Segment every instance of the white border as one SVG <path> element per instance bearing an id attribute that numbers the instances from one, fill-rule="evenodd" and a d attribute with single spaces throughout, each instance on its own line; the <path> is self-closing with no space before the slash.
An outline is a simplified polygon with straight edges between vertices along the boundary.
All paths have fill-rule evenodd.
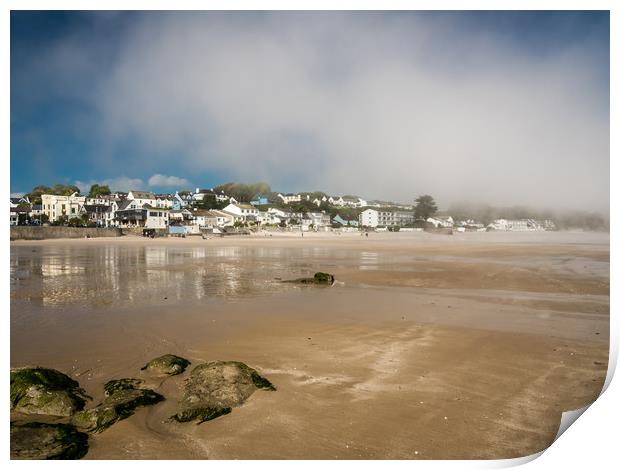
<path id="1" fill-rule="evenodd" d="M 393 10 L 611 10 L 611 83 L 618 80 L 617 66 L 619 22 L 617 16 L 620 10 L 612 0 L 564 0 L 517 0 L 495 1 L 486 0 L 466 1 L 421 0 L 417 1 L 396 0 L 376 1 L 368 0 L 298 1 L 268 0 L 259 1 L 243 0 L 216 1 L 206 0 L 147 1 L 143 0 L 61 0 L 52 2 L 43 0 L 4 0 L 0 28 L 3 45 L 0 51 L 0 61 L 3 65 L 2 94 L 6 107 L 0 115 L 2 147 L 5 171 L 0 179 L 2 191 L 7 197 L 10 191 L 10 146 L 10 99 L 9 84 L 10 10 L 84 10 L 204 10 Z M 616 315 L 612 313 L 610 328 L 610 373 L 605 384 L 607 388 L 598 400 L 548 449 L 532 462 L 534 457 L 504 461 L 391 461 L 379 464 L 396 468 L 414 465 L 418 468 L 495 468 L 518 465 L 530 461 L 528 468 L 546 468 L 550 466 L 568 468 L 607 468 L 616 460 L 614 426 L 620 400 L 620 391 L 617 381 L 610 381 L 617 362 L 619 332 Z M 5 267 L 2 273 L 5 324 L 3 345 L 5 370 L 9 369 L 9 307 L 9 245 L 7 224 L 5 242 L 2 246 Z M 611 95 L 611 138 L 610 155 L 617 155 L 617 121 L 618 97 L 612 84 Z M 288 468 L 292 463 L 280 461 L 249 462 L 212 461 L 207 465 L 221 468 L 242 465 Z M 614 289 L 617 285 L 618 273 L 618 258 L 612 235 L 611 244 L 611 312 L 618 312 Z M 611 215 L 617 206 L 620 191 L 614 187 L 614 182 L 619 182 L 617 158 L 610 158 Z M 161 468 L 169 467 L 170 461 L 122 461 L 114 464 L 126 467 L 140 465 Z M 5 458 L 9 458 L 8 407 L 4 408 L 2 446 Z M 101 468 L 110 464 L 105 461 L 80 461 L 76 462 L 45 462 L 46 466 L 88 465 Z M 360 468 L 374 468 L 378 463 L 366 460 L 345 463 Z M 299 461 L 294 463 L 295 467 L 308 468 L 317 464 L 312 461 Z M 30 467 L 41 463 L 10 461 L 10 465 Z M 9 394 L 8 374 L 4 374 L 2 384 L 4 394 Z M 611 234 L 617 233 L 618 223 L 616 217 L 611 217 Z M 194 467 L 206 465 L 204 461 L 192 462 L 186 461 L 180 464 Z M 330 462 L 324 462 L 320 465 L 335 465 Z M 6 214 L 9 200 L 5 200 Z"/>

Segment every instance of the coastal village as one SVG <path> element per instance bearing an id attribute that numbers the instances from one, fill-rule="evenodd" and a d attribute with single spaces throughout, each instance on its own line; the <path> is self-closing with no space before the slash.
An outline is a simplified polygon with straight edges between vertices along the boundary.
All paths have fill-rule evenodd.
<path id="1" fill-rule="evenodd" d="M 317 231 L 420 231 L 425 230 L 449 232 L 482 231 L 533 231 L 556 230 L 553 220 L 519 219 L 496 219 L 486 224 L 474 219 L 456 220 L 448 214 L 438 215 L 436 207 L 429 211 L 416 211 L 416 205 L 370 200 L 355 196 L 332 196 L 322 193 L 257 193 L 248 200 L 241 200 L 221 190 L 197 188 L 193 191 L 177 191 L 173 194 L 159 194 L 139 190 L 83 195 L 76 191 L 68 195 L 40 194 L 40 201 L 31 201 L 27 196 L 10 198 L 10 225 L 61 225 L 79 227 L 116 227 L 144 234 L 185 236 L 211 233 L 234 233 L 260 230 Z"/>

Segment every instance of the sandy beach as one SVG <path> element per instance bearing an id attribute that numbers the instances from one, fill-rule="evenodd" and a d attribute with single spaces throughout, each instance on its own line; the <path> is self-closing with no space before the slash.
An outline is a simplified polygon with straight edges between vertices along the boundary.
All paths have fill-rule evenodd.
<path id="1" fill-rule="evenodd" d="M 245 237 L 144 239 L 139 237 L 11 242 L 11 366 L 40 365 L 61 370 L 79 381 L 96 404 L 103 396 L 102 384 L 113 378 L 141 377 L 167 398 L 162 404 L 138 409 L 134 415 L 91 437 L 88 459 L 456 459 L 521 457 L 544 449 L 554 440 L 563 411 L 580 408 L 596 399 L 606 378 L 609 339 L 609 233 L 538 232 L 534 233 L 464 233 L 451 236 L 422 233 L 373 233 L 367 238 L 354 233 L 259 234 Z M 180 355 L 196 364 L 215 359 L 244 361 L 274 383 L 278 390 L 273 393 L 259 391 L 229 415 L 198 425 L 168 421 L 182 393 L 184 374 L 154 382 L 139 371 L 147 361 L 165 352 Z M 279 280 L 311 275 L 318 270 L 333 273 L 337 281 L 329 288 L 283 284 Z"/>

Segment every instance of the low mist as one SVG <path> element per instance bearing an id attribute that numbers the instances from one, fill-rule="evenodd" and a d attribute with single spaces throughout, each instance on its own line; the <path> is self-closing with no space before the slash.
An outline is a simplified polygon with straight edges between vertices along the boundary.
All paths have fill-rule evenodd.
<path id="1" fill-rule="evenodd" d="M 97 111 L 98 121 L 96 133 L 105 152 L 130 142 L 141 151 L 141 158 L 110 158 L 124 175 L 146 179 L 152 173 L 172 174 L 199 187 L 204 174 L 225 175 L 225 181 L 266 181 L 282 191 L 322 190 L 334 194 L 358 194 L 367 198 L 411 202 L 419 194 L 431 193 L 444 209 L 464 200 L 499 207 L 522 206 L 609 213 L 609 83 L 604 80 L 607 64 L 595 50 L 597 45 L 586 38 L 539 51 L 536 45 L 523 46 L 526 36 L 502 34 L 501 28 L 480 29 L 462 22 L 457 14 L 311 13 L 189 13 L 143 14 L 132 17 L 107 68 L 98 70 L 92 84 L 72 92 Z M 83 71 L 92 65 L 96 40 L 84 41 L 87 30 L 64 38 L 47 60 L 56 61 L 55 69 Z"/>

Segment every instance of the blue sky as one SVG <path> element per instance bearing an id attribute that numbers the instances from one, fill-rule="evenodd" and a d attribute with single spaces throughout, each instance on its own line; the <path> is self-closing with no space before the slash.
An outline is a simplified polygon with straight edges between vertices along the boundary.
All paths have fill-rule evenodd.
<path id="1" fill-rule="evenodd" d="M 317 190 L 407 201 L 422 193 L 431 193 L 444 205 L 465 199 L 478 202 L 608 210 L 609 188 L 609 15 L 605 12 L 497 12 L 313 13 L 52 12 L 13 12 L 11 16 L 11 192 L 24 192 L 38 184 L 104 182 L 123 190 L 138 187 L 160 191 L 209 186 L 228 181 L 266 181 L 282 191 Z M 586 186 L 588 195 L 578 198 L 571 186 Z"/>

